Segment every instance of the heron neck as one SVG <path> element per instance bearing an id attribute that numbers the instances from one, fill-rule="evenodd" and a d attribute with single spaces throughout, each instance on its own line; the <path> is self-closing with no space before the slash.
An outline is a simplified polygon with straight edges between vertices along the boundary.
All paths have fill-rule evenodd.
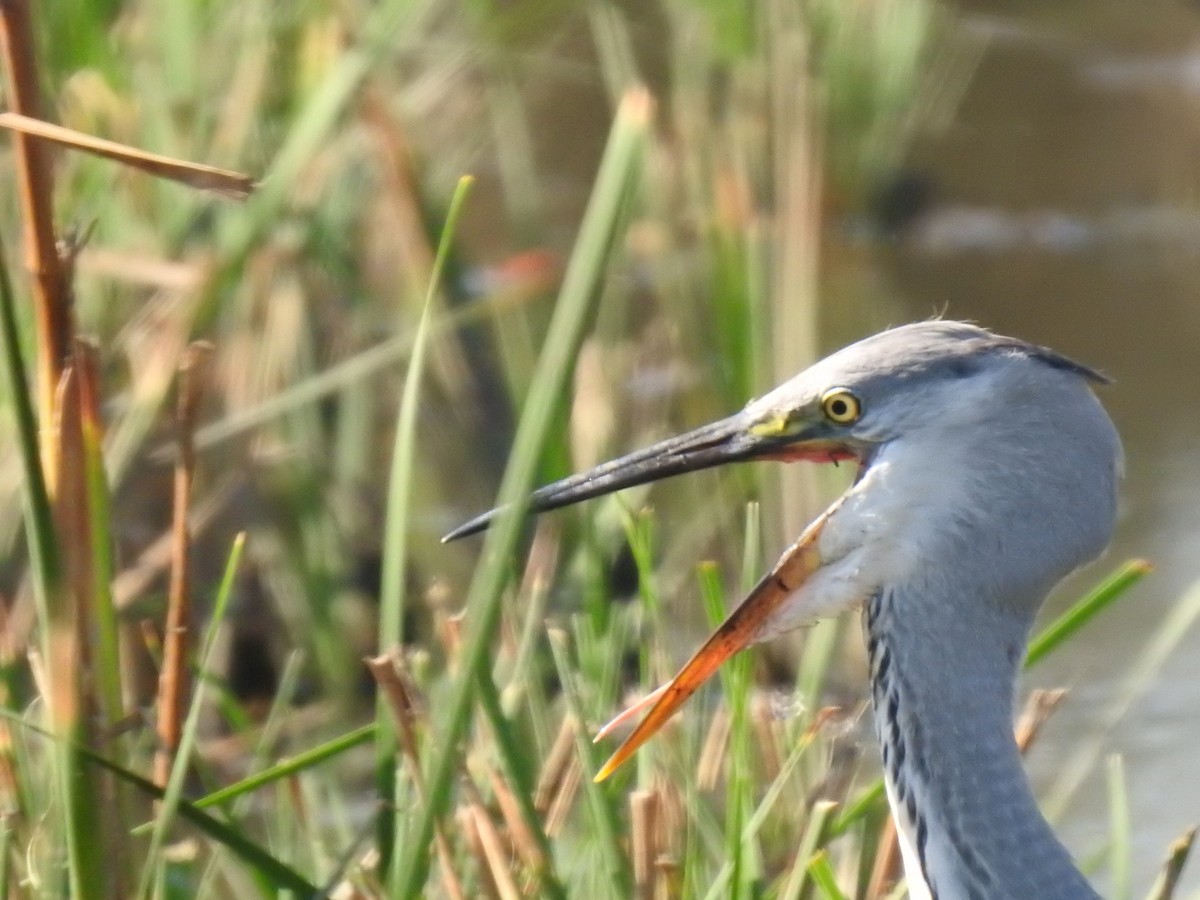
<path id="1" fill-rule="evenodd" d="M 1041 814 L 1027 780 L 1013 735 L 1012 715 L 1016 669 L 1023 656 L 1030 623 L 1014 609 L 1036 608 L 1037 604 L 992 603 L 970 596 L 941 596 L 937 587 L 926 586 L 921 590 L 883 591 L 867 604 L 866 625 L 877 733 L 882 751 L 889 797 L 900 834 L 912 897 L 970 898 L 984 897 L 1096 898 Z"/>

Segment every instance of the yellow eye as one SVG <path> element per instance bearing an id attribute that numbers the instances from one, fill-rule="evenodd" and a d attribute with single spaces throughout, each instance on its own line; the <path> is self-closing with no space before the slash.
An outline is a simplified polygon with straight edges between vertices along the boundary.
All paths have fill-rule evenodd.
<path id="1" fill-rule="evenodd" d="M 826 418 L 837 424 L 849 424 L 858 420 L 861 414 L 861 404 L 858 398 L 848 390 L 842 389 L 834 389 L 825 393 L 821 399 L 821 408 Z"/>

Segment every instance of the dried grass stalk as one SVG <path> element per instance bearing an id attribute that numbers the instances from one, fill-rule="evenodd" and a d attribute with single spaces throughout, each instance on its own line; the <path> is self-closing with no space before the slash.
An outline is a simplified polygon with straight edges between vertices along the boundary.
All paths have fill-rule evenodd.
<path id="1" fill-rule="evenodd" d="M 542 852 L 541 847 L 521 814 L 520 807 L 512 789 L 497 769 L 488 766 L 489 781 L 514 848 L 524 865 L 535 871 L 542 871 L 550 863 Z"/>
<path id="2" fill-rule="evenodd" d="M 46 146 L 29 136 L 18 133 L 13 136 L 14 156 L 22 214 L 23 238 L 26 266 L 32 277 L 37 331 L 38 412 L 43 425 L 53 422 L 55 394 L 70 350 L 73 331 L 71 293 L 67 268 L 59 255 L 53 222 L 53 181 L 51 164 Z M 42 118 L 42 104 L 33 25 L 28 0 L 4 0 L 0 5 L 0 47 L 7 76 L 6 93 L 10 106 L 16 113 L 35 118 Z M 56 490 L 59 462 L 49 440 L 42 444 L 42 461 L 48 490 L 52 496 Z"/>
<path id="3" fill-rule="evenodd" d="M 211 356 L 211 345 L 197 341 L 186 350 L 181 363 L 176 415 L 180 453 L 175 468 L 173 505 L 171 571 L 158 699 L 158 745 L 155 757 L 154 781 L 161 786 L 166 786 L 180 740 L 189 691 L 188 662 L 190 651 L 190 607 L 189 568 L 191 545 L 188 521 L 195 462 L 193 438 L 204 379 L 204 369 Z"/>
<path id="4" fill-rule="evenodd" d="M 152 175 L 181 183 L 196 189 L 209 191 L 238 200 L 246 199 L 255 189 L 255 182 L 248 176 L 240 173 L 147 152 L 116 142 L 99 138 L 28 115 L 4 111 L 0 116 L 0 126 L 23 136 L 31 136 L 118 162 Z"/>
<path id="5" fill-rule="evenodd" d="M 1147 900 L 1172 900 L 1180 877 L 1194 844 L 1197 834 L 1197 826 L 1191 826 L 1169 848 L 1168 857 L 1158 878 L 1149 892 Z"/>
<path id="6" fill-rule="evenodd" d="M 630 848 L 633 865 L 634 879 L 637 896 L 643 900 L 651 900 L 654 896 L 656 873 L 655 865 L 658 858 L 658 831 L 657 826 L 658 796 L 656 791 L 639 790 L 631 793 L 629 798 L 631 822 Z"/>
<path id="7" fill-rule="evenodd" d="M 388 653 L 364 661 L 383 693 L 397 729 L 401 751 L 408 764 L 412 781 L 419 801 L 423 804 L 428 802 L 427 790 L 422 773 L 417 738 L 417 711 L 416 692 L 405 675 L 399 649 L 395 648 Z M 445 892 L 453 900 L 465 900 L 465 893 L 455 873 L 450 845 L 440 821 L 434 824 L 434 843 Z"/>

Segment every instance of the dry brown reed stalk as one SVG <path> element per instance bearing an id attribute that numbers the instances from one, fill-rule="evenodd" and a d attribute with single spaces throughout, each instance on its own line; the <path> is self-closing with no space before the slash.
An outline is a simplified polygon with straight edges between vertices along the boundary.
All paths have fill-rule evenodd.
<path id="1" fill-rule="evenodd" d="M 451 614 L 446 612 L 441 608 L 435 608 L 435 631 L 441 643 L 446 655 L 448 670 L 452 672 L 456 670 L 463 639 L 463 614 L 459 612 Z"/>
<path id="2" fill-rule="evenodd" d="M 656 884 L 654 896 L 656 900 L 675 900 L 683 896 L 683 874 L 681 865 L 675 858 L 662 856 L 656 862 Z"/>
<path id="3" fill-rule="evenodd" d="M 656 861 L 660 884 L 667 876 L 672 866 L 676 866 L 684 851 L 684 837 L 687 833 L 689 818 L 686 800 L 681 783 L 667 779 L 659 779 L 654 787 L 657 797 L 655 816 L 655 823 L 657 834 L 656 843 L 658 854 Z"/>
<path id="4" fill-rule="evenodd" d="M 197 341 L 187 348 L 180 365 L 176 416 L 179 446 L 179 455 L 175 467 L 172 526 L 172 549 L 168 605 L 163 638 L 163 658 L 160 672 L 157 711 L 158 744 L 154 764 L 154 782 L 165 788 L 180 740 L 189 691 L 188 662 L 190 647 L 190 608 L 189 567 L 191 544 L 188 520 L 194 474 L 195 458 L 193 439 L 206 368 L 212 354 L 212 345 Z"/>
<path id="5" fill-rule="evenodd" d="M 34 137 L 115 161 L 157 177 L 178 182 L 195 189 L 209 191 L 237 200 L 244 200 L 254 191 L 256 184 L 250 177 L 240 173 L 147 152 L 121 143 L 99 138 L 25 114 L 0 111 L 0 126 L 22 135 Z"/>
<path id="6" fill-rule="evenodd" d="M 637 790 L 629 795 L 630 813 L 630 850 L 633 866 L 635 890 L 640 900 L 654 900 L 656 879 L 656 865 L 659 855 L 657 819 L 658 803 L 658 793 L 653 790 Z"/>
<path id="7" fill-rule="evenodd" d="M 291 814 L 294 818 L 297 829 L 302 832 L 310 832 L 312 817 L 309 811 L 309 806 L 305 799 L 300 777 L 292 775 L 282 780 L 282 786 L 288 795 Z"/>
<path id="8" fill-rule="evenodd" d="M 881 898 L 888 895 L 902 874 L 897 832 L 894 817 L 889 814 L 881 831 L 874 865 L 866 894 L 867 899 Z M 1017 721 L 1015 729 L 1016 742 L 1021 753 L 1025 753 L 1036 738 L 1042 726 L 1065 696 L 1067 691 L 1060 689 L 1045 690 L 1040 689 L 1032 691 Z"/>
<path id="9" fill-rule="evenodd" d="M 512 846 L 497 828 L 474 782 L 468 777 L 463 780 L 463 788 L 468 801 L 467 806 L 474 818 L 475 826 L 488 868 L 488 875 L 503 900 L 517 900 L 521 895 L 512 872 Z"/>
<path id="10" fill-rule="evenodd" d="M 410 769 L 410 776 L 419 802 L 424 805 L 429 801 L 421 767 L 416 732 L 416 693 L 405 676 L 400 651 L 394 649 L 387 653 L 364 661 L 383 694 L 396 726 L 400 749 Z M 465 895 L 454 871 L 453 856 L 448 839 L 440 822 L 434 822 L 434 843 L 446 895 L 455 900 L 465 900 Z"/>
<path id="11" fill-rule="evenodd" d="M 1194 844 L 1197 834 L 1197 826 L 1191 826 L 1169 847 L 1167 859 L 1159 876 L 1149 892 L 1147 900 L 1172 900 L 1180 877 Z"/>
<path id="12" fill-rule="evenodd" d="M 388 895 L 380 882 L 374 877 L 374 871 L 378 868 L 380 858 L 377 849 L 371 847 L 358 858 L 357 870 L 352 877 L 344 877 L 329 893 L 329 900 L 381 900 Z"/>
<path id="13" fill-rule="evenodd" d="M 88 621 L 92 604 L 98 602 L 95 563 L 92 554 L 90 529 L 95 523 L 96 510 L 92 509 L 85 468 L 74 468 L 67 478 L 72 483 L 55 505 L 55 525 L 67 564 L 77 568 L 70 585 L 80 615 L 79 628 L 90 634 Z M 52 455 L 58 461 L 65 449 L 62 443 L 65 429 L 70 438 L 72 455 L 78 457 L 71 463 L 82 467 L 91 451 L 87 445 L 99 447 L 103 431 L 100 412 L 100 367 L 95 348 L 78 339 L 71 363 L 71 407 L 59 408 L 56 400 L 54 417 L 43 433 L 54 437 Z M 24 591 L 8 609 L 0 630 L 0 641 L 14 653 L 22 652 L 37 621 L 32 595 Z M 97 707 L 107 720 L 121 719 L 121 711 L 101 702 Z M 84 647 L 96 646 L 94 638 L 85 635 Z M 64 394 L 66 374 L 60 377 L 59 395 Z M 73 544 L 74 540 L 84 540 L 84 545 Z"/>
<path id="14" fill-rule="evenodd" d="M 111 566 L 107 550 L 108 527 L 105 497 L 93 495 L 92 479 L 104 479 L 101 452 L 104 430 L 101 412 L 101 382 L 99 350 L 93 343 L 76 338 L 72 363 L 78 378 L 79 388 L 77 419 L 82 441 L 81 471 L 71 478 L 77 491 L 78 538 L 86 543 L 71 549 L 84 560 L 88 580 L 74 591 L 78 629 L 81 641 L 95 657 L 88 661 L 87 687 L 92 709 L 98 717 L 97 725 L 105 728 L 125 717 L 118 685 L 107 690 L 101 673 L 115 672 L 119 667 L 115 621 L 109 585 Z"/>
<path id="15" fill-rule="evenodd" d="M 138 633 L 141 639 L 142 643 L 156 670 L 161 670 L 163 649 L 162 648 L 163 640 L 161 632 L 156 622 L 148 618 L 138 620 Z"/>
<path id="16" fill-rule="evenodd" d="M 534 807 L 540 812 L 547 812 L 574 756 L 576 722 L 572 716 L 566 715 L 563 720 L 558 733 L 542 765 L 534 793 Z"/>
<path id="17" fill-rule="evenodd" d="M 719 707 L 713 714 L 702 746 L 697 764 L 697 784 L 700 790 L 713 791 L 719 782 L 721 769 L 726 755 L 731 726 L 731 718 L 728 711 L 723 707 Z"/>
<path id="18" fill-rule="evenodd" d="M 582 781 L 582 766 L 577 755 L 571 755 L 560 782 L 547 810 L 545 818 L 545 834 L 550 838 L 557 837 L 565 826 L 575 799 L 579 792 Z"/>
<path id="19" fill-rule="evenodd" d="M 500 900 L 499 890 L 492 878 L 492 873 L 472 806 L 464 805 L 458 808 L 455 815 L 461 835 L 473 859 L 480 874 L 478 890 L 490 900 Z"/>
<path id="20" fill-rule="evenodd" d="M 75 271 L 116 282 L 141 287 L 147 287 L 168 293 L 182 293 L 193 292 L 201 285 L 204 275 L 204 266 L 201 262 L 192 260 L 172 260 L 149 254 L 90 245 L 80 249 L 75 260 Z"/>
<path id="21" fill-rule="evenodd" d="M 898 840 L 898 834 L 893 815 L 889 812 L 880 833 L 872 871 L 865 896 L 870 900 L 886 897 L 901 875 L 901 863 Z"/>
<path id="22" fill-rule="evenodd" d="M 89 604 L 93 584 L 91 560 L 89 552 L 88 507 L 80 410 L 80 391 L 78 371 L 72 364 L 63 369 L 53 405 L 56 413 L 51 433 L 55 447 L 53 456 L 62 463 L 61 479 L 53 499 L 55 522 L 65 577 L 62 592 L 48 599 L 51 659 L 47 660 L 50 682 L 49 707 L 57 735 L 70 735 L 91 717 L 82 683 L 83 675 L 90 667 L 88 634 Z"/>
<path id="23" fill-rule="evenodd" d="M 59 254 L 53 223 L 53 181 L 48 149 L 44 143 L 27 135 L 18 133 L 12 137 L 22 215 L 25 261 L 32 278 L 37 336 L 38 414 L 43 427 L 54 420 L 54 402 L 63 368 L 70 350 L 73 331 L 70 286 L 66 268 Z M 36 55 L 36 44 L 28 0 L 4 0 L 0 5 L 0 51 L 3 55 L 7 79 L 6 92 L 12 109 L 19 114 L 42 119 L 42 102 Z M 42 461 L 48 491 L 54 496 L 59 465 L 49 441 L 43 439 Z"/>
<path id="24" fill-rule="evenodd" d="M 1015 730 L 1016 742 L 1021 753 L 1025 754 L 1038 735 L 1042 727 L 1056 708 L 1065 697 L 1067 692 L 1063 689 L 1040 689 L 1032 691 L 1020 716 Z"/>
<path id="25" fill-rule="evenodd" d="M 772 711 L 769 695 L 757 690 L 751 697 L 749 706 L 750 724 L 754 732 L 755 750 L 754 758 L 760 767 L 761 777 L 765 784 L 773 782 L 783 768 L 785 754 L 782 750 L 780 732 L 776 718 Z"/>
<path id="26" fill-rule="evenodd" d="M 506 826 L 512 846 L 525 867 L 536 872 L 543 871 L 549 863 L 542 851 L 541 847 L 522 815 L 517 799 L 507 782 L 496 768 L 488 766 L 489 783 Z"/>

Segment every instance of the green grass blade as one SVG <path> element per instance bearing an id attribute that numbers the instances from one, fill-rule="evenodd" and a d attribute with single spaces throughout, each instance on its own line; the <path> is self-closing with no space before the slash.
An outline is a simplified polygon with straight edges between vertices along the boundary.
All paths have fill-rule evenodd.
<path id="1" fill-rule="evenodd" d="M 1121 755 L 1115 754 L 1108 759 L 1107 773 L 1110 819 L 1110 888 L 1109 897 L 1113 900 L 1128 900 L 1131 896 L 1131 863 L 1132 849 L 1129 799 Z"/>
<path id="2" fill-rule="evenodd" d="M 1152 566 L 1144 560 L 1136 559 L 1127 562 L 1093 590 L 1075 603 L 1040 632 L 1030 643 L 1026 656 L 1025 667 L 1029 668 L 1038 662 L 1068 639 L 1134 585 L 1152 571 Z"/>
<path id="3" fill-rule="evenodd" d="M 488 532 L 480 565 L 468 594 L 463 663 L 436 728 L 434 766 L 427 781 L 430 800 L 412 829 L 393 891 L 404 897 L 420 895 L 425 881 L 434 822 L 448 803 L 452 779 L 458 765 L 457 747 L 469 723 L 476 678 L 490 678 L 490 646 L 501 612 L 502 591 L 508 572 L 508 557 L 518 538 L 523 500 L 531 488 L 537 462 L 562 395 L 562 391 L 619 224 L 649 124 L 651 102 L 643 92 L 629 94 L 619 110 L 574 251 L 568 263 L 559 299 L 538 363 L 537 372 L 518 427 L 513 452 L 501 487 L 500 502 L 515 504 Z"/>
<path id="4" fill-rule="evenodd" d="M 198 809 L 219 806 L 284 778 L 293 776 L 328 761 L 346 751 L 371 741 L 376 736 L 377 724 L 372 722 L 276 764 L 257 773 L 206 795 L 192 804 Z"/>
<path id="5" fill-rule="evenodd" d="M 817 622 L 807 630 L 804 639 L 804 651 L 798 667 L 796 682 L 797 695 L 812 712 L 823 696 L 826 678 L 842 645 L 842 639 L 846 625 L 845 617 L 836 617 Z"/>
<path id="6" fill-rule="evenodd" d="M 613 809 L 608 802 L 604 788 L 589 777 L 601 764 L 597 747 L 587 738 L 582 723 L 588 721 L 583 708 L 567 648 L 567 633 L 555 629 L 549 632 L 549 642 L 570 714 L 576 719 L 576 750 L 584 775 L 582 782 L 593 831 L 595 848 L 603 862 L 607 883 L 613 887 L 612 895 L 617 898 L 629 896 L 633 882 L 631 865 L 619 842 L 620 827 Z"/>
<path id="7" fill-rule="evenodd" d="M 787 788 L 793 773 L 812 744 L 812 736 L 805 736 L 796 742 L 776 777 L 767 790 L 742 832 L 743 841 L 754 840 L 765 824 L 768 816 Z M 734 873 L 732 861 L 727 859 L 713 881 L 706 896 L 710 900 L 717 900 L 728 895 L 727 886 Z M 816 817 L 820 811 L 822 829 L 827 817 L 837 805 L 831 801 L 820 801 L 815 804 L 812 816 Z M 810 818 L 809 831 L 814 819 Z M 806 871 L 806 864 L 800 869 Z M 801 851 L 805 848 L 802 842 Z"/>
<path id="8" fill-rule="evenodd" d="M 40 458 L 38 425 L 31 401 L 32 394 L 26 376 L 20 344 L 16 303 L 4 258 L 3 245 L 0 241 L 0 340 L 2 347 L 4 377 L 15 422 L 21 468 L 29 551 L 33 567 L 34 592 L 43 640 L 43 654 L 47 660 L 51 658 L 45 640 L 49 632 L 51 599 L 60 588 L 61 573 L 51 505 Z"/>
<path id="9" fill-rule="evenodd" d="M 1196 582 L 1168 608 L 1155 631 L 1146 642 L 1130 668 L 1128 676 L 1104 713 L 1093 737 L 1079 740 L 1075 751 L 1061 768 L 1061 776 L 1043 800 L 1043 810 L 1051 822 L 1060 815 L 1083 780 L 1086 773 L 1094 770 L 1102 754 L 1102 739 L 1128 712 L 1135 700 L 1154 684 L 1165 662 L 1200 618 L 1200 582 Z"/>
<path id="10" fill-rule="evenodd" d="M 813 805 L 809 820 L 796 852 L 795 863 L 788 881 L 779 895 L 778 900 L 798 900 L 802 895 L 810 869 L 810 865 L 825 834 L 825 825 L 836 804 L 831 801 L 819 801 Z"/>
<path id="11" fill-rule="evenodd" d="M 474 181 L 469 175 L 460 179 L 452 196 L 436 254 L 413 345 L 413 351 L 399 406 L 390 474 L 383 552 L 380 621 L 378 651 L 383 654 L 403 642 L 404 588 L 407 560 L 408 517 L 415 461 L 416 421 L 429 337 L 432 311 L 450 249 L 464 205 Z"/>
<path id="12" fill-rule="evenodd" d="M 404 590 L 408 560 L 409 515 L 415 462 L 416 423 L 433 307 L 458 222 L 473 181 L 470 176 L 463 176 L 459 181 L 452 197 L 436 253 L 416 334 L 413 352 L 399 406 L 390 472 L 383 552 L 378 641 L 378 653 L 386 653 L 403 644 Z M 380 853 L 380 869 L 385 872 L 390 864 L 396 832 L 396 816 L 408 816 L 397 796 L 396 764 L 397 740 L 393 720 L 383 695 L 376 699 L 376 775 L 378 795 L 383 801 L 377 825 L 377 846 Z"/>
<path id="13" fill-rule="evenodd" d="M 846 807 L 830 826 L 829 834 L 830 838 L 841 836 L 884 801 L 886 791 L 883 779 L 879 778 L 867 788 L 860 792 L 853 802 Z"/>
<path id="14" fill-rule="evenodd" d="M 7 899 L 10 895 L 8 891 L 11 875 L 11 856 L 13 852 L 14 832 L 12 825 L 8 822 L 0 823 L 0 890 L 4 891 L 3 896 Z"/>
<path id="15" fill-rule="evenodd" d="M 750 653 L 741 653 L 719 670 L 724 696 L 729 708 L 730 721 L 727 750 L 725 757 L 728 766 L 726 814 L 724 832 L 725 854 L 732 865 L 728 896 L 735 899 L 747 895 L 753 875 L 749 857 L 751 848 L 744 839 L 744 823 L 750 799 L 747 717 L 753 659 Z M 716 564 L 710 561 L 700 564 L 698 572 L 702 596 L 710 624 L 714 629 L 726 618 L 726 612 L 723 600 L 724 590 Z M 746 539 L 753 540 L 748 531 Z"/>
<path id="16" fill-rule="evenodd" d="M 170 774 L 155 821 L 146 855 L 138 896 L 145 897 L 150 895 L 161 852 L 172 820 L 181 802 L 184 783 L 190 766 L 207 685 L 207 678 L 201 677 L 195 680 L 195 687 Z M 235 538 L 217 594 L 199 658 L 201 676 L 209 671 L 212 652 L 231 597 L 245 544 L 245 532 Z"/>
<path id="17" fill-rule="evenodd" d="M 318 894 L 318 887 L 253 841 L 185 800 L 177 801 L 176 813 L 212 839 L 224 846 L 259 873 L 278 889 L 294 891 L 301 897 L 312 897 Z M 160 801 L 165 800 L 166 792 L 150 781 L 89 748 L 79 746 L 78 752 L 87 762 L 113 774 L 120 780 L 132 786 L 149 798 Z M 6 710 L 0 709 L 0 717 L 8 720 L 23 729 L 55 743 L 63 743 L 49 731 L 33 724 Z"/>
<path id="18" fill-rule="evenodd" d="M 108 725 L 121 718 L 123 709 L 120 662 L 119 621 L 112 594 L 114 537 L 112 531 L 111 501 L 102 452 L 100 428 L 85 412 L 82 425 L 86 468 L 85 478 L 87 490 L 93 574 L 93 613 L 96 624 L 95 670 L 99 687 L 98 694 L 101 699 L 103 721 Z"/>
<path id="19" fill-rule="evenodd" d="M 742 652 L 734 662 L 731 673 L 735 691 L 730 695 L 729 776 L 727 807 L 727 836 L 734 861 L 734 897 L 754 896 L 761 871 L 757 842 L 753 833 L 746 830 L 746 822 L 750 818 L 754 789 L 754 754 L 751 730 L 750 713 L 754 676 L 754 654 Z M 741 574 L 741 589 L 748 593 L 757 579 L 761 556 L 761 523 L 758 504 L 748 503 L 746 509 Z"/>
<path id="20" fill-rule="evenodd" d="M 813 857 L 809 865 L 809 873 L 816 885 L 827 900 L 848 900 L 839 888 L 827 855 L 823 850 Z"/>
<path id="21" fill-rule="evenodd" d="M 0 352 L 5 382 L 14 419 L 22 475 L 24 519 L 32 571 L 31 576 L 42 654 L 52 696 L 57 690 L 51 638 L 55 625 L 53 617 L 66 601 L 53 511 L 41 460 L 38 425 L 26 376 L 20 344 L 16 301 L 4 260 L 4 247 L 0 240 Z M 92 885 L 83 883 L 96 869 L 88 863 L 95 858 L 88 845 L 87 810 L 88 779 L 80 776 L 77 763 L 79 755 L 72 742 L 61 741 L 55 743 L 53 765 L 55 782 L 65 835 L 68 877 L 72 892 L 78 896 L 92 896 Z M 60 737 L 70 737 L 76 733 L 80 723 L 64 723 L 71 732 Z"/>

